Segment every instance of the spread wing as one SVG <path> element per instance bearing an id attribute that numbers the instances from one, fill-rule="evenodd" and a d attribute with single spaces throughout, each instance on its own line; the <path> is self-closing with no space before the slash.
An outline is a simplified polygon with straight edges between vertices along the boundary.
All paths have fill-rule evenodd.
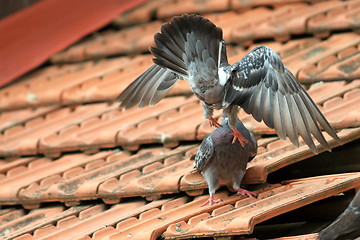
<path id="1" fill-rule="evenodd" d="M 138 104 L 138 107 L 141 107 L 149 105 L 154 105 L 160 101 L 170 91 L 177 81 L 178 79 L 174 73 L 166 69 L 154 64 L 138 77 L 118 96 L 117 100 L 121 102 L 120 108 L 130 108 Z"/>
<path id="2" fill-rule="evenodd" d="M 240 61 L 231 66 L 231 76 L 228 83 L 229 85 L 224 100 L 224 105 L 234 104 L 239 105 L 249 114 L 251 114 L 259 123 L 262 119 L 268 127 L 274 128 L 281 139 L 285 139 L 287 135 L 295 146 L 299 146 L 298 135 L 300 135 L 313 152 L 317 152 L 311 134 L 318 140 L 323 147 L 330 151 L 330 148 L 320 130 L 319 125 L 330 135 L 339 142 L 341 142 L 336 133 L 307 93 L 289 70 L 285 67 L 277 53 L 265 46 L 261 46 L 254 49 Z"/>
<path id="3" fill-rule="evenodd" d="M 210 161 L 213 156 L 214 152 L 214 145 L 210 135 L 203 139 L 203 140 L 198 149 L 197 153 L 195 157 L 195 168 L 200 172 L 201 172 L 206 164 Z"/>
<path id="4" fill-rule="evenodd" d="M 224 43 L 222 39 L 222 29 L 217 27 L 212 22 L 207 19 L 195 14 L 183 14 L 185 15 L 175 17 L 168 23 L 163 24 L 161 28 L 161 33 L 157 33 L 154 37 L 156 47 L 150 48 L 151 53 L 156 57 L 153 62 L 163 67 L 171 70 L 184 79 L 188 79 L 195 70 L 199 75 L 199 69 L 208 71 L 209 72 L 204 74 L 212 75 L 213 78 L 217 77 L 217 73 L 220 62 L 226 58 Z"/>
<path id="5" fill-rule="evenodd" d="M 207 19 L 195 14 L 184 14 L 184 15 L 173 18 L 171 22 L 163 24 L 161 28 L 161 33 L 155 34 L 154 38 L 156 46 L 149 49 L 156 58 L 152 60 L 155 64 L 148 69 L 132 82 L 119 96 L 117 100 L 121 102 L 120 108 L 129 108 L 138 104 L 138 108 L 148 105 L 153 105 L 160 101 L 175 84 L 178 78 L 185 79 L 189 79 L 189 75 L 194 75 L 199 76 L 204 79 L 212 79 L 218 76 L 218 67 L 221 61 L 225 61 L 227 63 L 225 46 L 222 37 L 222 30 Z"/>

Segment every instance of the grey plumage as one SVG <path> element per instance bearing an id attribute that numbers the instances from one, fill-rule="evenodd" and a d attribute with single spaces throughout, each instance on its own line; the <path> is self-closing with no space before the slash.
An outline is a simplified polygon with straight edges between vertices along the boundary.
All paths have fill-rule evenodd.
<path id="1" fill-rule="evenodd" d="M 289 138 L 295 146 L 299 146 L 298 136 L 300 135 L 313 152 L 318 153 L 312 138 L 312 134 L 323 147 L 330 151 L 330 148 L 321 131 L 320 126 L 332 137 L 340 143 L 340 139 L 307 93 L 282 62 L 278 54 L 266 46 L 261 46 L 254 49 L 238 62 L 230 65 L 227 60 L 225 43 L 222 37 L 222 30 L 206 18 L 193 14 L 185 14 L 174 18 L 168 23 L 162 24 L 161 32 L 154 35 L 156 46 L 149 49 L 155 57 L 152 61 L 156 63 L 138 77 L 118 98 L 122 107 L 128 108 L 138 104 L 139 107 L 155 104 L 162 99 L 175 84 L 178 79 L 184 79 L 188 81 L 193 92 L 203 103 L 204 115 L 214 127 L 220 125 L 212 118 L 214 109 L 223 109 L 223 114 L 229 118 L 229 124 L 234 133 L 234 141 L 238 139 L 243 146 L 247 142 L 236 129 L 235 125 L 239 106 L 258 121 L 263 121 L 269 128 L 274 128 L 281 139 Z"/>
<path id="2" fill-rule="evenodd" d="M 327 227 L 320 232 L 318 238 L 320 240 L 337 240 L 354 239 L 360 236 L 360 191 L 358 191 L 354 198 L 349 205 L 341 215 L 332 223 Z"/>
<path id="3" fill-rule="evenodd" d="M 202 143 L 200 145 L 195 158 L 195 168 L 201 173 L 208 184 L 210 197 L 210 200 L 220 186 L 225 185 L 231 187 L 235 190 L 239 190 L 241 182 L 245 173 L 248 162 L 256 156 L 257 152 L 257 143 L 255 138 L 245 127 L 238 118 L 235 125 L 237 129 L 248 141 L 243 148 L 239 142 L 232 143 L 232 137 L 229 133 L 233 130 L 228 126 L 228 119 L 224 118 L 222 122 L 222 126 L 213 131 L 210 135 L 203 139 Z"/>

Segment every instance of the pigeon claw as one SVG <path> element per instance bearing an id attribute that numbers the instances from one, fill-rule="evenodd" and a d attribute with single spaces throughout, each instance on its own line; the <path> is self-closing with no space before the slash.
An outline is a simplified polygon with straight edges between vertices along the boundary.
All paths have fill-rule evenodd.
<path id="1" fill-rule="evenodd" d="M 211 194 L 207 201 L 202 204 L 201 207 L 208 205 L 210 205 L 210 206 L 214 204 L 215 203 L 217 203 L 224 200 L 220 199 L 215 200 L 213 196 Z"/>
<path id="2" fill-rule="evenodd" d="M 237 140 L 238 140 L 243 148 L 245 147 L 245 143 L 246 145 L 249 141 L 241 135 L 241 134 L 235 127 L 231 127 L 231 128 L 233 131 L 234 132 L 229 134 L 234 136 L 232 143 L 234 144 L 236 141 Z"/>
<path id="3" fill-rule="evenodd" d="M 238 190 L 237 188 L 237 193 L 240 195 L 247 195 L 249 197 L 255 197 L 256 199 L 257 195 L 257 194 L 253 192 L 240 188 Z"/>
<path id="4" fill-rule="evenodd" d="M 210 126 L 210 127 L 214 127 L 219 128 L 217 127 L 222 127 L 222 125 L 216 121 L 213 117 L 209 117 L 208 119 Z"/>

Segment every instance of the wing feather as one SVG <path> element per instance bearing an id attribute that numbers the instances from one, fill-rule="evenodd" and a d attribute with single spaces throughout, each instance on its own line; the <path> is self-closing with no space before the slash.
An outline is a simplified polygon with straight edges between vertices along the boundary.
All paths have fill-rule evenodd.
<path id="1" fill-rule="evenodd" d="M 277 94 L 274 94 L 273 113 L 273 117 L 274 127 L 276 131 L 280 138 L 280 139 L 285 140 L 286 138 L 286 132 L 285 125 L 283 122 L 283 113 L 280 109 L 280 98 L 282 98 L 283 97 Z"/>
<path id="2" fill-rule="evenodd" d="M 170 71 L 166 69 L 156 65 L 152 65 L 143 73 L 139 76 L 117 97 L 117 101 L 121 101 L 120 108 L 125 108 L 127 109 L 137 105 L 141 107 L 149 105 L 153 105 L 159 102 L 172 88 L 176 83 L 178 79 L 175 74 Z"/>
<path id="3" fill-rule="evenodd" d="M 209 135 L 203 140 L 198 149 L 197 153 L 195 157 L 195 168 L 200 172 L 204 169 L 205 165 L 210 161 L 213 156 L 214 152 L 214 144 L 212 140 L 211 135 Z"/>
<path id="4" fill-rule="evenodd" d="M 307 93 L 289 70 L 285 67 L 277 53 L 265 46 L 260 46 L 253 50 L 240 61 L 231 66 L 232 70 L 231 80 L 222 105 L 240 105 L 248 114 L 252 114 L 257 121 L 263 121 L 268 126 L 275 129 L 281 139 L 283 139 L 287 136 L 295 146 L 299 146 L 298 135 L 300 135 L 313 152 L 317 152 L 312 136 L 314 136 L 325 149 L 331 150 L 321 131 L 320 126 L 330 135 L 339 142 L 341 142 L 334 130 Z"/>

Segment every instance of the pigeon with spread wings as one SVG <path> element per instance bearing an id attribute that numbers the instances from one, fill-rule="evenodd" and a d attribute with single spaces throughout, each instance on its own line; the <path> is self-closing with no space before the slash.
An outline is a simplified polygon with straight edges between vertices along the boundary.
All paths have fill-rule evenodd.
<path id="1" fill-rule="evenodd" d="M 216 26 L 210 20 L 195 14 L 186 14 L 172 18 L 171 22 L 163 24 L 160 33 L 155 34 L 154 38 L 156 46 L 149 49 L 155 57 L 154 64 L 136 79 L 119 95 L 118 99 L 121 103 L 120 107 L 129 108 L 135 105 L 140 107 L 157 104 L 166 95 L 179 79 L 185 79 L 190 84 L 192 92 L 201 100 L 205 116 L 209 121 L 211 125 L 217 127 L 221 126 L 213 117 L 213 109 L 223 109 L 223 115 L 229 118 L 229 125 L 232 130 L 233 142 L 237 140 L 244 146 L 248 140 L 242 136 L 235 126 L 239 107 L 243 108 L 247 114 L 251 114 L 258 122 L 263 121 L 269 128 L 274 128 L 281 139 L 288 137 L 295 146 L 299 146 L 298 136 L 300 135 L 313 152 L 317 153 L 317 149 L 312 138 L 312 134 L 323 147 L 330 151 L 330 148 L 320 129 L 321 126 L 331 137 L 340 142 L 336 133 L 310 97 L 304 89 L 282 62 L 278 54 L 266 46 L 259 46 L 254 49 L 238 62 L 231 65 L 227 59 L 225 42 L 222 38 L 222 29 Z"/>

